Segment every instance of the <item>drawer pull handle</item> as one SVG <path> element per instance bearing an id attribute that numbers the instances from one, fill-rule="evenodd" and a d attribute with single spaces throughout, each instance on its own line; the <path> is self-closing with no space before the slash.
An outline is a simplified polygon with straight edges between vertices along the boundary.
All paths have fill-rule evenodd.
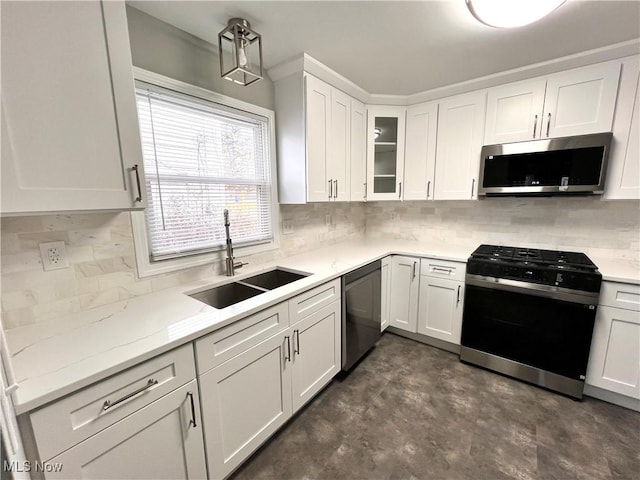
<path id="1" fill-rule="evenodd" d="M 193 426 L 194 428 L 197 427 L 196 418 L 195 406 L 194 401 L 194 397 L 192 392 L 187 392 L 187 394 L 190 398 L 190 402 L 192 418 L 190 419 L 189 424 Z"/>
<path id="2" fill-rule="evenodd" d="M 147 383 L 147 384 L 132 392 L 124 396 L 113 402 L 106 400 L 103 405 L 103 412 L 141 393 L 153 386 L 157 385 L 158 381 L 152 378 L 150 378 Z"/>
<path id="3" fill-rule="evenodd" d="M 452 273 L 452 269 L 450 269 L 439 267 L 434 266 L 432 269 L 433 272 L 441 272 L 446 273 L 450 275 Z"/>

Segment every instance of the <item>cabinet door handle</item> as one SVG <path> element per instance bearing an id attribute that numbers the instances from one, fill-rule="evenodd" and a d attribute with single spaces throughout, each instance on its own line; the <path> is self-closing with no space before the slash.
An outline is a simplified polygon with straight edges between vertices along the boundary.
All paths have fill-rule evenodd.
<path id="1" fill-rule="evenodd" d="M 141 393 L 153 386 L 158 384 L 158 381 L 152 378 L 150 378 L 146 384 L 138 389 L 112 402 L 110 400 L 106 400 L 103 405 L 103 412 Z"/>
<path id="2" fill-rule="evenodd" d="M 363 198 L 366 199 L 367 197 L 367 182 L 365 182 L 363 183 L 364 187 L 364 193 Z"/>
<path id="3" fill-rule="evenodd" d="M 401 199 L 402 195 L 402 182 L 399 182 L 399 193 L 398 198 Z"/>
<path id="4" fill-rule="evenodd" d="M 430 193 L 430 186 L 431 182 L 430 179 L 427 183 L 427 187 L 426 196 L 428 200 Z"/>
<path id="5" fill-rule="evenodd" d="M 294 354 L 300 354 L 300 345 L 299 334 L 299 330 L 294 330 Z"/>
<path id="6" fill-rule="evenodd" d="M 337 200 L 338 192 L 338 180 L 334 180 L 335 185 L 334 198 L 336 198 Z"/>
<path id="7" fill-rule="evenodd" d="M 538 116 L 536 113 L 534 121 L 533 136 L 534 140 L 536 138 L 537 124 L 538 120 Z"/>
<path id="8" fill-rule="evenodd" d="M 328 180 L 329 188 L 329 193 L 328 197 L 330 200 L 333 196 L 333 184 L 332 180 Z"/>
<path id="9" fill-rule="evenodd" d="M 413 263 L 412 276 L 413 280 L 416 276 L 417 266 L 417 262 L 415 261 Z"/>
<path id="10" fill-rule="evenodd" d="M 136 203 L 140 203 L 142 200 L 141 186 L 140 181 L 139 168 L 138 164 L 135 164 L 132 168 L 132 169 L 135 173 L 138 196 L 134 199 Z"/>
<path id="11" fill-rule="evenodd" d="M 462 286 L 458 285 L 457 290 L 457 299 L 456 304 L 459 304 L 460 301 L 460 297 L 461 287 Z"/>
<path id="12" fill-rule="evenodd" d="M 194 428 L 197 427 L 196 418 L 195 406 L 194 401 L 194 397 L 192 392 L 187 392 L 188 397 L 189 395 L 190 401 L 191 411 L 192 417 L 189 422 L 189 424 L 193 426 Z"/>
<path id="13" fill-rule="evenodd" d="M 287 361 L 291 361 L 291 353 L 290 342 L 290 338 L 289 336 L 285 336 L 287 346 L 285 360 Z"/>
<path id="14" fill-rule="evenodd" d="M 551 114 L 550 112 L 548 115 L 548 120 L 546 132 L 546 136 L 549 137 L 550 130 Z"/>
<path id="15" fill-rule="evenodd" d="M 471 192 L 471 198 L 473 198 L 475 183 L 475 179 L 476 178 L 472 179 Z"/>

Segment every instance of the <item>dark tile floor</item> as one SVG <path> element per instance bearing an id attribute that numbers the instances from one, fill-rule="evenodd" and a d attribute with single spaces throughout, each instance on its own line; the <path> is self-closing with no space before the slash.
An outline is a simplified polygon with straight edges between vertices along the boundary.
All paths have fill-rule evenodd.
<path id="1" fill-rule="evenodd" d="M 640 479 L 640 414 L 590 398 L 577 402 L 566 397 L 461 363 L 456 355 L 390 334 L 385 334 L 376 347 L 346 378 L 331 384 L 236 472 L 233 479 L 504 479 Z"/>

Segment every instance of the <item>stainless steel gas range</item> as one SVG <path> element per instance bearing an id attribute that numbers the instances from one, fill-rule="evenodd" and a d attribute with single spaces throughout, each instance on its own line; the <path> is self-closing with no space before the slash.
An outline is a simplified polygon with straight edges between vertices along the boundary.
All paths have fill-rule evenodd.
<path id="1" fill-rule="evenodd" d="M 480 245 L 468 260 L 465 280 L 466 290 L 463 318 L 460 360 L 467 362 L 578 398 L 582 396 L 597 305 L 602 277 L 594 263 L 584 253 L 554 251 L 490 245 Z"/>

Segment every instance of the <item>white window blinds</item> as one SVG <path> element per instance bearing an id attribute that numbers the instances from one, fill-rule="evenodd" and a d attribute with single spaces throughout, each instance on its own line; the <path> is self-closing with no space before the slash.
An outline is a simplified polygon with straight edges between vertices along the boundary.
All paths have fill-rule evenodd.
<path id="1" fill-rule="evenodd" d="M 147 199 L 146 220 L 151 261 L 221 249 L 225 242 L 223 211 L 228 208 L 231 224 L 231 234 L 235 245 L 264 243 L 272 240 L 270 165 L 267 118 L 222 106 L 208 101 L 140 84 L 137 89 L 137 102 L 145 169 Z"/>

